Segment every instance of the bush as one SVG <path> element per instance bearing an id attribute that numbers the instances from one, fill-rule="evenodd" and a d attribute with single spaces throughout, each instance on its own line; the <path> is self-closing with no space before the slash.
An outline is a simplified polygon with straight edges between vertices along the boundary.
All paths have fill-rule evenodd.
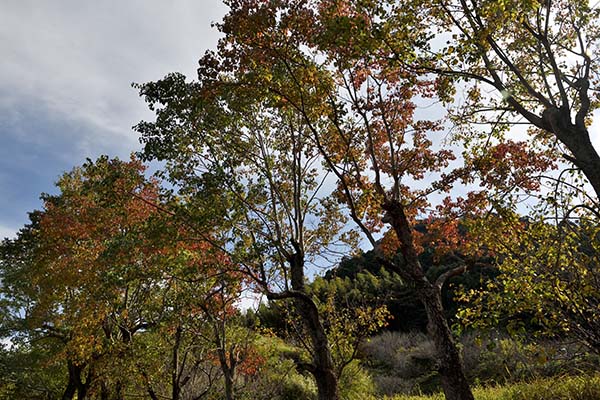
<path id="1" fill-rule="evenodd" d="M 339 381 L 340 398 L 343 400 L 368 400 L 375 399 L 375 386 L 371 377 L 367 371 L 361 366 L 358 360 L 354 360 L 344 368 L 342 375 Z"/>
<path id="2" fill-rule="evenodd" d="M 570 342 L 555 340 L 548 340 L 541 342 L 523 342 L 504 335 L 490 334 L 485 339 L 473 334 L 466 334 L 461 339 L 462 355 L 466 373 L 471 381 L 481 385 L 500 384 L 511 382 L 530 381 L 534 379 L 562 375 L 578 375 L 582 373 L 595 373 L 600 365 L 600 359 L 598 355 L 588 354 L 584 346 Z"/>
<path id="3" fill-rule="evenodd" d="M 486 386 L 533 380 L 546 377 L 571 375 L 592 374 L 599 370 L 600 356 L 586 353 L 580 345 L 564 341 L 522 342 L 504 335 L 490 334 L 484 337 L 473 334 L 465 334 L 459 341 L 466 374 L 473 384 Z M 386 332 L 373 338 L 362 347 L 378 394 L 392 396 L 400 393 L 410 395 L 440 391 L 439 376 L 435 369 L 436 364 L 435 353 L 431 342 L 423 333 L 408 333 Z"/>
<path id="4" fill-rule="evenodd" d="M 373 378 L 376 388 L 376 392 L 382 395 L 392 395 L 398 393 L 413 393 L 430 392 L 436 390 L 438 386 L 438 375 L 435 369 L 435 355 L 433 344 L 424 334 L 417 332 L 404 333 L 394 332 L 385 332 L 373 338 L 362 347 L 373 373 Z"/>
<path id="5" fill-rule="evenodd" d="M 502 396 L 501 400 L 595 400 L 600 399 L 600 375 L 594 376 L 562 377 L 558 379 L 551 379 L 541 380 L 527 384 L 518 384 L 510 387 Z"/>
<path id="6" fill-rule="evenodd" d="M 239 397 L 244 400 L 316 400 L 316 386 L 312 377 L 300 373 L 294 360 L 301 356 L 295 348 L 287 344 L 281 339 L 274 336 L 262 335 L 258 341 L 258 347 L 266 361 L 259 372 L 252 380 L 248 382 L 240 392 Z"/>

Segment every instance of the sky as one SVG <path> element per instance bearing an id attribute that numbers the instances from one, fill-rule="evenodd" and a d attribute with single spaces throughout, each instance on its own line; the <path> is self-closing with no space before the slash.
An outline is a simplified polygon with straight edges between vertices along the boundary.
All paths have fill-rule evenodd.
<path id="1" fill-rule="evenodd" d="M 138 137 L 131 127 L 143 119 L 152 120 L 153 116 L 130 83 L 156 80 L 171 72 L 180 72 L 194 79 L 198 59 L 208 49 L 215 47 L 219 34 L 210 24 L 219 21 L 228 9 L 218 0 L 112 0 L 92 1 L 70 0 L 41 1 L 37 0 L 2 0 L 0 10 L 0 238 L 13 236 L 28 220 L 27 212 L 41 208 L 40 193 L 57 193 L 54 184 L 60 175 L 83 163 L 88 157 L 94 159 L 103 153 L 113 157 L 128 158 L 130 153 L 140 149 Z"/>

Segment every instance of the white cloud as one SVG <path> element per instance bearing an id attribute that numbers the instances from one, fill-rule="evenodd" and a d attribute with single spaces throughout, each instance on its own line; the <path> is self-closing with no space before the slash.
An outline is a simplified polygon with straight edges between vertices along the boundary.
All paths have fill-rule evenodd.
<path id="1" fill-rule="evenodd" d="M 0 85 L 4 93 L 0 100 L 0 108 L 10 108 L 17 102 L 41 102 L 50 112 L 71 123 L 81 125 L 80 142 L 83 152 L 94 146 L 133 146 L 137 139 L 129 128 L 147 114 L 143 103 L 130 86 L 131 81 L 143 82 L 157 79 L 174 70 L 193 75 L 198 57 L 207 49 L 214 46 L 219 34 L 209 26 L 211 22 L 220 20 L 226 8 L 217 0 L 167 2 L 155 0 L 85 2 L 72 0 L 56 2 L 42 2 L 35 0 L 14 0 L 3 3 L 0 19 L 0 51 L 4 58 L 0 66 Z M 41 136 L 29 140 L 45 141 L 51 139 Z M 86 128 L 95 133 L 92 137 L 86 135 Z M 97 135 L 98 129 L 106 134 Z M 13 112 L 14 119 L 20 117 Z"/>

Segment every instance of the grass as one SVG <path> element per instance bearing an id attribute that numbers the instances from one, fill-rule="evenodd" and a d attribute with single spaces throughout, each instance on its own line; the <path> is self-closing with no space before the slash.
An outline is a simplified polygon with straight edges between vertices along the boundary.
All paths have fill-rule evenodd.
<path id="1" fill-rule="evenodd" d="M 474 388 L 473 393 L 476 400 L 596 400 L 600 399 L 600 373 L 599 375 L 570 377 L 556 377 L 548 379 L 542 379 L 527 383 L 520 383 L 497 387 L 481 388 Z M 402 396 L 386 397 L 385 400 L 444 400 L 443 394 L 436 394 L 428 396 Z"/>

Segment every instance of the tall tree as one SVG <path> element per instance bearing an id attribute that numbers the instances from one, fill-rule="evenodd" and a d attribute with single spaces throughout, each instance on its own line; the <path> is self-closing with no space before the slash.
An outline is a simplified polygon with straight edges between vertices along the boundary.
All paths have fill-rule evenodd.
<path id="1" fill-rule="evenodd" d="M 468 169 L 450 169 L 453 153 L 434 144 L 435 134 L 442 128 L 437 121 L 416 118 L 415 98 L 431 98 L 436 84 L 391 61 L 398 56 L 398 49 L 390 50 L 389 41 L 396 38 L 396 26 L 386 21 L 390 4 L 342 1 L 268 1 L 230 1 L 231 10 L 218 27 L 226 36 L 219 42 L 218 53 L 207 53 L 200 61 L 198 82 L 186 83 L 182 76 L 172 75 L 161 81 L 141 86 L 141 92 L 157 110 L 157 122 L 138 125 L 148 155 L 171 162 L 173 177 L 187 176 L 201 165 L 207 175 L 241 176 L 230 186 L 233 196 L 241 196 L 255 229 L 248 231 L 251 241 L 258 244 L 263 237 L 270 237 L 270 248 L 276 250 L 280 259 L 288 262 L 291 291 L 276 295 L 263 283 L 271 298 L 294 296 L 305 311 L 304 320 L 313 325 L 313 344 L 323 359 L 314 358 L 321 399 L 338 397 L 327 378 L 331 364 L 327 341 L 311 303 L 304 295 L 304 257 L 310 235 L 303 231 L 311 201 L 317 197 L 305 191 L 328 181 L 315 175 L 332 175 L 338 187 L 332 191 L 343 210 L 380 254 L 379 262 L 415 286 L 428 314 L 430 333 L 436 345 L 444 390 L 448 399 L 473 399 L 461 366 L 460 356 L 442 310 L 440 290 L 447 279 L 466 270 L 473 263 L 456 257 L 461 264 L 441 274 L 434 282 L 427 279 L 418 256 L 424 243 L 435 244 L 440 251 L 458 246 L 469 237 L 457 235 L 458 216 L 475 215 L 485 202 L 485 192 L 475 190 L 464 198 L 445 199 L 432 214 L 428 195 L 450 191 L 454 182 L 474 183 Z M 430 235 L 422 236 L 414 230 L 416 216 L 432 216 Z M 491 174 L 499 181 L 515 181 L 510 165 Z M 240 163 L 251 166 L 254 174 L 239 175 Z M 304 160 L 321 160 L 322 168 L 308 168 Z M 513 144 L 516 153 L 529 155 L 523 145 Z M 548 161 L 532 167 L 534 171 L 546 169 Z M 323 211 L 313 215 L 330 225 Z M 411 46 L 406 44 L 403 55 L 412 56 Z M 378 241 L 384 223 L 390 227 Z M 512 167 L 522 167 L 517 156 Z M 256 280 L 264 282 L 265 275 L 258 275 Z M 186 183 L 202 183 L 188 178 Z"/>
<path id="2" fill-rule="evenodd" d="M 598 57 L 600 9 L 592 2 L 575 0 L 559 1 L 444 1 L 421 1 L 422 14 L 402 7 L 404 2 L 397 2 L 398 7 L 390 11 L 389 18 L 399 29 L 425 25 L 431 27 L 428 40 L 412 40 L 415 49 L 411 58 L 406 59 L 400 50 L 395 57 L 396 61 L 412 69 L 433 73 L 437 76 L 439 92 L 447 102 L 459 127 L 458 142 L 466 146 L 469 157 L 496 158 L 502 162 L 515 154 L 497 149 L 506 145 L 508 136 L 522 135 L 530 147 L 536 147 L 550 156 L 572 165 L 558 174 L 541 174 L 528 171 L 519 179 L 532 181 L 534 195 L 539 199 L 526 224 L 514 216 L 516 197 L 514 187 L 499 186 L 508 200 L 495 205 L 497 215 L 492 215 L 487 228 L 479 226 L 500 263 L 502 274 L 497 282 L 490 282 L 490 288 L 498 295 L 497 289 L 507 297 L 512 296 L 523 310 L 528 309 L 542 321 L 568 327 L 593 349 L 597 348 L 593 333 L 597 317 L 593 311 L 598 299 L 591 294 L 598 271 L 594 261 L 594 236 L 589 229 L 597 223 L 600 191 L 600 159 L 592 141 L 590 128 L 594 112 L 598 107 Z M 473 166 L 486 178 L 491 170 L 489 162 L 474 162 Z M 556 318 L 542 319 L 532 305 Z M 392 51 L 405 49 L 390 39 L 387 43 Z M 520 123 L 529 129 L 525 135 L 513 128 Z M 567 289 L 565 283 L 568 278 L 580 283 Z M 490 185 L 491 193 L 498 193 L 499 185 Z M 513 230 L 512 235 L 499 231 L 500 227 Z M 577 181 L 578 174 L 585 176 L 585 185 Z M 548 293 L 556 294 L 556 299 L 548 302 Z M 529 158 L 528 167 L 536 163 L 535 158 Z M 515 259 L 525 260 L 516 268 Z M 497 216 L 506 216 L 505 222 L 498 221 Z M 455 96 L 457 88 L 466 95 Z"/>
<path id="3" fill-rule="evenodd" d="M 316 379 L 320 399 L 338 399 L 337 380 L 328 339 L 318 307 L 305 288 L 307 262 L 323 259 L 332 245 L 352 241 L 352 236 L 343 235 L 344 218 L 324 187 L 327 176 L 320 173 L 319 154 L 309 145 L 310 135 L 301 119 L 294 113 L 273 113 L 265 102 L 254 99 L 251 92 L 232 90 L 229 86 L 216 83 L 186 83 L 184 76 L 173 74 L 160 81 L 139 86 L 141 93 L 157 112 L 156 123 L 140 123 L 137 128 L 142 134 L 145 157 L 166 160 L 170 179 L 180 188 L 179 194 L 186 199 L 187 211 L 181 216 L 201 234 L 206 227 L 215 224 L 230 233 L 225 241 L 213 244 L 229 254 L 234 265 L 241 265 L 243 271 L 270 300 L 292 299 L 309 333 L 312 362 L 303 365 Z"/>
<path id="4" fill-rule="evenodd" d="M 404 58 L 403 48 L 391 40 L 387 42 L 391 50 L 399 49 L 395 59 L 411 68 L 438 74 L 440 90 L 451 103 L 456 83 L 466 95 L 455 109 L 456 121 L 469 130 L 469 125 L 485 123 L 492 127 L 492 134 L 499 134 L 508 126 L 525 122 L 533 128 L 530 133 L 533 140 L 545 142 L 583 173 L 596 193 L 596 203 L 600 194 L 600 158 L 591 141 L 589 129 L 593 112 L 598 106 L 598 79 L 599 9 L 587 1 L 572 0 L 562 1 L 509 1 L 428 0 L 419 2 L 422 12 L 416 13 L 400 0 L 387 16 L 396 24 L 398 40 L 404 38 L 403 30 L 417 26 L 430 26 L 429 40 L 412 40 L 415 50 L 411 58 Z M 495 90 L 495 95 L 490 94 L 489 89 Z M 467 137 L 473 139 L 472 131 Z"/>

